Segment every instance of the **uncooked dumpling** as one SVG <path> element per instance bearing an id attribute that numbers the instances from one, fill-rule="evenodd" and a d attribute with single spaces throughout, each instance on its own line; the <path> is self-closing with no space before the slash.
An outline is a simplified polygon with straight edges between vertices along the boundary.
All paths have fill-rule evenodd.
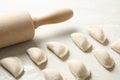
<path id="1" fill-rule="evenodd" d="M 88 31 L 89 35 L 99 42 L 103 44 L 105 43 L 106 39 L 106 38 L 103 31 L 100 27 L 90 27 L 92 26 L 88 27 Z"/>
<path id="2" fill-rule="evenodd" d="M 38 65 L 40 65 L 46 62 L 47 61 L 47 57 L 45 53 L 42 49 L 36 47 L 32 47 L 28 49 L 27 48 L 27 53 L 28 53 L 30 57 L 34 62 L 35 63 Z"/>
<path id="3" fill-rule="evenodd" d="M 8 58 L 4 58 L 0 61 L 1 65 L 11 73 L 12 73 L 13 76 L 17 78 L 18 77 L 22 74 L 23 70 L 23 66 L 20 59 L 16 57 L 6 57 Z"/>
<path id="4" fill-rule="evenodd" d="M 71 37 L 74 42 L 81 50 L 86 51 L 91 47 L 91 45 L 88 41 L 87 39 L 83 34 L 79 33 L 73 33 L 72 32 Z"/>
<path id="5" fill-rule="evenodd" d="M 118 40 L 113 43 L 112 42 L 111 48 L 115 51 L 119 53 L 120 53 L 120 39 Z"/>
<path id="6" fill-rule="evenodd" d="M 60 72 L 54 69 L 46 69 L 44 70 L 43 71 L 44 75 L 46 80 L 64 80 L 63 76 L 60 74 Z"/>
<path id="7" fill-rule="evenodd" d="M 75 80 L 83 80 L 87 79 L 90 75 L 90 71 L 86 68 L 84 64 L 78 60 L 70 60 L 66 63 L 68 63 L 69 68 L 72 73 L 77 79 Z"/>
<path id="8" fill-rule="evenodd" d="M 115 63 L 114 62 L 114 61 L 111 57 L 108 53 L 106 53 L 108 52 L 103 49 L 95 49 L 93 52 L 98 61 L 106 68 L 109 69 L 113 67 Z"/>
<path id="9" fill-rule="evenodd" d="M 47 48 L 57 55 L 57 56 L 61 58 L 65 57 L 68 53 L 68 47 L 65 45 L 61 43 L 57 42 L 47 42 Z"/>

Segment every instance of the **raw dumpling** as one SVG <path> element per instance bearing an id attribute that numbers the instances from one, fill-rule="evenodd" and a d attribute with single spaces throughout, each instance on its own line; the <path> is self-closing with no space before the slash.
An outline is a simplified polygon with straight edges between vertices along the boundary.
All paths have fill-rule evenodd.
<path id="1" fill-rule="evenodd" d="M 94 54 L 97 59 L 105 68 L 109 69 L 113 67 L 115 63 L 114 62 L 114 61 L 111 57 L 107 52 L 108 51 L 106 51 L 102 49 L 97 49 L 93 51 Z"/>
<path id="2" fill-rule="evenodd" d="M 75 80 L 83 80 L 87 79 L 90 75 L 90 71 L 85 67 L 85 65 L 78 60 L 70 60 L 66 63 L 68 63 L 69 68 L 72 73 L 77 79 Z"/>
<path id="3" fill-rule="evenodd" d="M 32 48 L 27 49 L 27 53 L 28 53 L 30 57 L 34 62 L 35 63 L 38 65 L 40 65 L 46 62 L 47 61 L 47 57 L 44 51 L 36 47 L 32 47 Z"/>
<path id="4" fill-rule="evenodd" d="M 73 33 L 72 32 L 71 37 L 74 42 L 81 50 L 86 51 L 91 47 L 91 45 L 88 41 L 87 39 L 83 34 L 79 33 Z"/>
<path id="5" fill-rule="evenodd" d="M 117 52 L 120 53 L 120 39 L 116 41 L 117 42 L 112 43 L 111 48 Z"/>
<path id="6" fill-rule="evenodd" d="M 49 49 L 59 57 L 61 58 L 65 57 L 68 53 L 68 47 L 65 45 L 61 43 L 57 42 L 47 42 L 47 48 Z"/>
<path id="7" fill-rule="evenodd" d="M 88 27 L 88 31 L 89 35 L 99 42 L 103 44 L 104 44 L 107 38 L 105 36 L 103 30 L 99 27 Z"/>
<path id="8" fill-rule="evenodd" d="M 64 80 L 63 76 L 60 74 L 60 72 L 54 69 L 46 69 L 44 70 L 43 71 L 44 75 L 46 80 Z"/>
<path id="9" fill-rule="evenodd" d="M 18 77 L 22 74 L 23 70 L 23 66 L 20 59 L 16 57 L 9 57 L 5 58 L 0 61 L 1 65 L 11 73 L 12 73 L 13 76 L 17 78 Z"/>

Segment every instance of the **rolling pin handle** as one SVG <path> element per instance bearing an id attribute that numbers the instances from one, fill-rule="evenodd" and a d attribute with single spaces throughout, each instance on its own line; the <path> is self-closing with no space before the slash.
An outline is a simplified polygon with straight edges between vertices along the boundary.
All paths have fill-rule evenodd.
<path id="1" fill-rule="evenodd" d="M 73 16 L 73 11 L 70 9 L 60 9 L 62 10 L 58 10 L 48 15 L 43 16 L 39 18 L 33 18 L 33 23 L 35 28 L 36 28 L 41 25 L 50 24 L 62 22 L 67 20 Z"/>

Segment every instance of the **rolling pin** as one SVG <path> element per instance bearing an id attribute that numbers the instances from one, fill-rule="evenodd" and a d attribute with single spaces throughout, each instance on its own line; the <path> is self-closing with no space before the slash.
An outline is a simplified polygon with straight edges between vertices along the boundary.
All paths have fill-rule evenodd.
<path id="1" fill-rule="evenodd" d="M 65 21 L 70 18 L 72 17 L 73 13 L 71 9 L 62 9 L 58 10 L 50 14 L 43 16 L 42 16 L 38 18 L 32 18 L 28 12 L 26 11 L 14 13 L 8 14 L 9 15 L 0 16 L 0 48 L 6 47 L 14 44 L 22 42 L 33 39 L 35 31 L 36 28 L 42 25 L 49 24 L 57 23 Z"/>

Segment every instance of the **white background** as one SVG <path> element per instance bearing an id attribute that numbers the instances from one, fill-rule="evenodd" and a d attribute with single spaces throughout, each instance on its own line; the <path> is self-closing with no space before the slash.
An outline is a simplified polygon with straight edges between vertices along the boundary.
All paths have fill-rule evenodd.
<path id="1" fill-rule="evenodd" d="M 71 8 L 74 12 L 74 16 L 69 20 L 65 22 L 57 24 L 45 25 L 42 26 L 37 29 L 36 32 L 34 39 L 31 41 L 26 42 L 8 47 L 1 49 L 0 50 L 0 59 L 10 56 L 15 56 L 19 57 L 22 61 L 24 65 L 24 74 L 19 78 L 17 79 L 22 80 L 45 80 L 43 75 L 42 70 L 46 68 L 52 68 L 56 69 L 61 72 L 64 76 L 66 80 L 75 80 L 75 78 L 71 73 L 66 63 L 68 61 L 66 60 L 74 59 L 78 59 L 81 61 L 91 70 L 92 74 L 90 79 L 88 80 L 120 80 L 120 55 L 112 50 L 111 51 L 110 44 L 120 38 L 120 33 L 119 35 L 120 29 L 120 0 L 0 0 L 0 14 L 4 14 L 10 12 L 20 10 L 28 10 L 32 17 L 41 16 L 45 14 L 61 8 Z M 86 36 L 93 46 L 93 49 L 98 48 L 102 48 L 106 49 L 115 61 L 115 66 L 113 70 L 111 71 L 107 70 L 100 65 L 94 56 L 93 55 L 91 50 L 87 53 L 83 53 L 72 41 L 70 37 L 70 34 L 74 32 L 80 32 L 84 34 Z M 48 60 L 47 64 L 40 67 L 37 66 L 31 61 L 26 52 L 26 48 L 27 49 L 33 46 L 35 46 L 40 48 L 44 50 L 48 56 Z M 70 51 L 69 56 L 65 57 L 67 58 L 63 60 L 60 59 L 46 48 L 46 42 L 48 42 L 49 41 L 57 41 L 65 44 L 68 46 Z M 109 43 L 105 45 L 103 45 L 97 42 L 89 36 L 86 30 L 86 28 L 88 25 L 102 27 L 109 41 Z M 14 80 L 16 79 L 3 68 L 0 65 L 0 80 Z"/>

